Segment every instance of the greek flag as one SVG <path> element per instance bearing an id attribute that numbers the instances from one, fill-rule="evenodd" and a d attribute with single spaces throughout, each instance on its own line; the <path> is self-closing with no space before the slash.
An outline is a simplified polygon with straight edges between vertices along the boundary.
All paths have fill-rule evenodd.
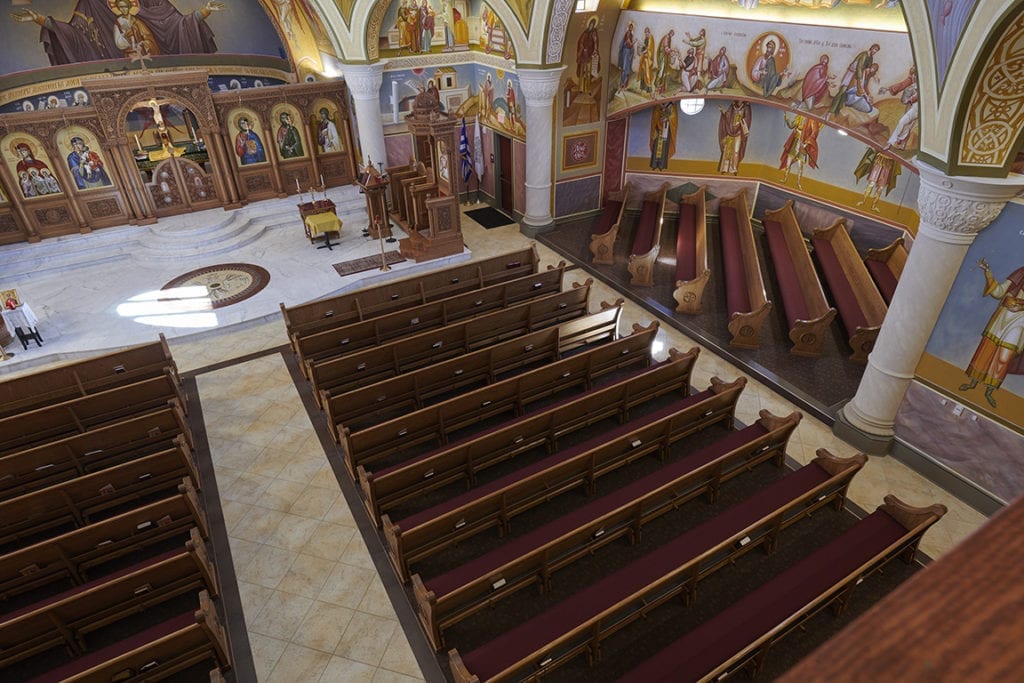
<path id="1" fill-rule="evenodd" d="M 473 161 L 470 153 L 465 120 L 463 117 L 460 135 L 459 153 L 461 166 L 464 182 L 468 182 L 473 172 Z"/>

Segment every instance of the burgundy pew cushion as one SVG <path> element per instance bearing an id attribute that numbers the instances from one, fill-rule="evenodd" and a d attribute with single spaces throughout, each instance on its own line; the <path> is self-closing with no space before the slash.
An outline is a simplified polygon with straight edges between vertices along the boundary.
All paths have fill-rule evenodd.
<path id="1" fill-rule="evenodd" d="M 483 680 L 487 680 L 531 653 L 542 648 L 578 625 L 594 617 L 686 563 L 717 544 L 751 525 L 829 478 L 828 474 L 814 462 L 762 489 L 750 497 L 639 559 L 582 590 L 539 615 L 523 623 L 477 649 L 463 656 L 463 661 L 470 672 Z"/>
<path id="2" fill-rule="evenodd" d="M 765 220 L 764 226 L 770 252 L 774 265 L 777 280 L 783 301 L 784 309 L 788 323 L 791 329 L 797 320 L 810 320 L 802 290 L 800 286 L 782 226 L 778 221 Z"/>
<path id="3" fill-rule="evenodd" d="M 614 200 L 609 200 L 605 205 L 599 223 L 592 233 L 594 235 L 605 235 L 617 221 L 622 206 L 622 202 Z"/>
<path id="4" fill-rule="evenodd" d="M 735 208 L 728 206 L 720 206 L 720 230 L 722 251 L 726 285 L 727 303 L 727 314 L 747 313 L 751 310 L 740 242 L 738 221 Z"/>
<path id="5" fill-rule="evenodd" d="M 620 679 L 618 683 L 666 683 L 685 680 L 697 680 L 753 642 L 770 631 L 873 558 L 906 533 L 904 527 L 883 511 L 876 511 L 837 538 L 690 632 Z"/>
<path id="6" fill-rule="evenodd" d="M 644 200 L 639 218 L 637 232 L 630 255 L 643 255 L 648 253 L 653 246 L 653 241 L 655 233 L 659 207 L 659 202 L 650 200 Z"/>
<path id="7" fill-rule="evenodd" d="M 884 299 L 887 304 L 891 304 L 892 298 L 898 283 L 897 278 L 885 262 L 872 259 L 865 259 L 865 264 Z"/>
<path id="8" fill-rule="evenodd" d="M 853 335 L 858 328 L 865 328 L 869 326 L 865 315 L 862 310 L 851 284 L 848 280 L 829 239 L 812 238 L 812 243 L 844 325 L 848 334 Z"/>
<path id="9" fill-rule="evenodd" d="M 529 551 L 579 528 L 589 521 L 597 519 L 638 498 L 668 482 L 674 481 L 727 453 L 766 434 L 768 430 L 756 423 L 744 429 L 731 432 L 704 448 L 573 511 L 541 527 L 508 542 L 492 551 L 481 556 L 427 582 L 426 586 L 438 596 L 443 596 L 473 580 L 488 574 Z"/>
<path id="10" fill-rule="evenodd" d="M 697 275 L 696 250 L 696 205 L 681 202 L 679 206 L 680 211 L 677 226 L 676 264 L 675 279 L 679 281 L 689 281 L 695 279 Z"/>
<path id="11" fill-rule="evenodd" d="M 537 462 L 443 502 L 433 507 L 400 520 L 397 525 L 402 529 L 411 529 L 432 519 L 544 470 L 587 450 L 597 447 L 637 429 L 642 426 L 659 420 L 685 408 L 713 396 L 713 392 L 707 390 L 678 401 L 652 414 L 637 418 L 567 449 L 561 450 Z"/>

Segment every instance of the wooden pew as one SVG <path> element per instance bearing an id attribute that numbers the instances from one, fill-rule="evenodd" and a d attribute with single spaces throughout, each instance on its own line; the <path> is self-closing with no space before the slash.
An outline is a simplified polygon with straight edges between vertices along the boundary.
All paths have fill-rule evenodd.
<path id="1" fill-rule="evenodd" d="M 109 515 L 109 510 L 115 510 L 135 501 L 146 500 L 160 493 L 173 493 L 184 476 L 198 482 L 198 473 L 191 451 L 182 437 L 176 437 L 173 448 L 128 461 L 122 464 L 33 491 L 0 503 L 0 518 L 6 521 L 0 530 L 0 552 L 12 544 L 35 538 L 54 528 L 70 525 L 81 528 Z"/>
<path id="2" fill-rule="evenodd" d="M 429 330 L 443 328 L 450 324 L 482 318 L 488 314 L 473 316 L 474 302 L 479 300 L 476 292 L 471 292 L 468 300 L 462 302 L 463 315 L 454 315 L 450 322 L 444 303 L 438 302 L 362 322 L 354 323 L 299 339 L 299 353 L 300 361 L 308 374 L 308 366 L 383 343 Z M 571 289 L 513 302 L 508 306 L 492 311 L 492 315 L 506 311 L 518 311 L 522 316 L 527 313 L 540 315 L 539 311 L 555 306 L 556 310 L 563 310 L 573 302 L 578 306 L 581 298 L 587 298 L 590 280 L 585 284 L 574 283 Z M 497 301 L 501 301 L 504 296 L 502 292 L 491 292 Z"/>
<path id="3" fill-rule="evenodd" d="M 676 311 L 695 315 L 701 312 L 703 292 L 711 274 L 708 263 L 706 225 L 706 186 L 701 186 L 694 193 L 680 196 L 677 230 L 675 286 L 673 296 L 677 303 Z"/>
<path id="4" fill-rule="evenodd" d="M 207 535 L 206 519 L 192 481 L 184 478 L 176 495 L 96 523 L 0 556 L 0 600 L 67 578 L 73 586 L 89 582 L 91 570 L 123 556 L 138 553 L 144 548 L 187 533 L 192 526 L 197 527 L 203 537 Z"/>
<path id="5" fill-rule="evenodd" d="M 789 438 L 802 418 L 798 412 L 781 419 L 762 409 L 756 424 L 722 437 L 711 444 L 570 513 L 428 581 L 414 573 L 410 579 L 420 621 L 436 650 L 445 647 L 444 630 L 534 584 L 545 592 L 550 589 L 554 572 L 592 555 L 600 548 L 625 535 L 635 544 L 639 539 L 643 525 L 703 494 L 713 503 L 723 482 L 770 458 L 781 468 Z"/>
<path id="6" fill-rule="evenodd" d="M 876 288 L 847 231 L 844 219 L 837 219 L 830 227 L 814 229 L 812 240 L 815 253 L 848 336 L 853 352 L 851 360 L 864 364 L 873 347 L 888 308 Z"/>
<path id="7" fill-rule="evenodd" d="M 612 265 L 614 261 L 614 246 L 629 198 L 630 188 L 627 182 L 626 189 L 608 193 L 599 222 L 592 232 L 590 238 L 590 250 L 593 256 L 593 264 Z"/>
<path id="8" fill-rule="evenodd" d="M 204 588 L 215 597 L 218 593 L 216 574 L 198 530 L 193 528 L 185 548 L 167 552 L 132 566 L 0 617 L 0 667 L 4 667 L 63 645 L 73 658 L 89 651 L 86 636 L 92 632 L 183 594 L 195 593 Z"/>
<path id="9" fill-rule="evenodd" d="M 79 361 L 58 367 L 29 374 L 0 382 L 0 418 L 18 414 L 48 405 L 95 393 L 117 386 L 128 384 L 164 374 L 165 370 L 179 384 L 176 364 L 171 356 L 165 337 L 161 332 L 158 341 Z"/>
<path id="10" fill-rule="evenodd" d="M 779 532 L 831 502 L 841 507 L 850 480 L 866 461 L 866 455 L 846 459 L 820 456 L 806 466 L 769 485 L 738 504 L 582 590 L 530 620 L 515 627 L 463 657 L 456 648 L 448 652 L 455 683 L 518 680 L 528 677 L 550 676 L 553 670 L 581 653 L 588 652 L 591 662 L 601 661 L 601 642 L 653 609 L 678 596 L 693 600 L 698 581 L 757 547 L 772 551 Z"/>
<path id="11" fill-rule="evenodd" d="M 635 238 L 630 253 L 627 269 L 631 276 L 630 284 L 636 286 L 654 286 L 653 276 L 655 263 L 659 254 L 667 191 L 670 183 L 665 182 L 661 188 L 644 195 Z"/>
<path id="12" fill-rule="evenodd" d="M 868 250 L 868 254 L 864 260 L 866 266 L 887 305 L 890 305 L 908 256 L 907 250 L 904 244 L 904 238 L 900 237 L 886 247 L 879 249 L 873 248 Z"/>
<path id="13" fill-rule="evenodd" d="M 162 622 L 113 645 L 96 651 L 38 677 L 29 683 L 52 683 L 60 680 L 69 683 L 109 683 L 114 680 L 151 681 L 162 680 L 205 661 L 212 661 L 221 669 L 228 669 L 231 665 L 227 637 L 212 600 L 205 590 L 199 593 L 199 609 Z"/>
<path id="14" fill-rule="evenodd" d="M 336 296 L 290 307 L 280 304 L 288 335 L 294 350 L 297 338 L 338 326 L 401 310 L 538 272 L 539 260 L 535 244 L 528 248 L 403 279 L 344 293 Z"/>
<path id="15" fill-rule="evenodd" d="M 448 444 L 450 435 L 486 419 L 500 415 L 521 416 L 536 401 L 574 389 L 583 392 L 591 390 L 597 380 L 612 372 L 634 367 L 650 366 L 650 347 L 657 329 L 653 326 L 638 333 L 523 373 L 409 412 L 398 410 L 399 415 L 389 419 L 377 420 L 371 415 L 371 424 L 360 429 L 346 425 L 336 425 L 348 462 L 353 463 L 352 472 L 360 465 L 365 467 L 384 458 L 407 452 L 425 443 L 434 443 L 437 448 Z M 369 400 L 371 393 L 360 395 L 363 401 Z"/>
<path id="16" fill-rule="evenodd" d="M 720 199 L 719 220 L 720 236 L 727 301 L 728 329 L 731 335 L 730 345 L 740 348 L 755 349 L 759 347 L 761 328 L 773 305 L 767 298 L 751 225 L 745 191 L 740 190 L 735 196 Z"/>
<path id="17" fill-rule="evenodd" d="M 193 445 L 191 432 L 179 407 L 175 405 L 159 411 L 124 420 L 81 434 L 71 436 L 0 457 L 0 500 L 8 499 L 53 484 L 80 476 L 170 448 L 175 438 L 181 435 L 189 447 Z"/>
<path id="18" fill-rule="evenodd" d="M 339 386 L 339 380 L 351 382 L 358 376 L 360 383 L 369 375 L 366 371 L 381 372 L 386 367 L 400 365 L 406 368 L 421 367 L 546 328 L 587 316 L 589 307 L 589 295 L 592 279 L 581 285 L 576 283 L 568 290 L 487 314 L 416 334 L 391 342 L 390 351 L 394 356 L 386 366 L 369 366 L 364 359 L 354 366 L 356 375 L 343 375 L 353 369 L 350 357 L 363 353 L 373 346 L 371 337 L 352 341 L 345 346 L 359 346 L 329 359 L 306 364 L 306 376 L 311 380 L 314 393 Z"/>
<path id="19" fill-rule="evenodd" d="M 358 345 L 362 339 L 371 338 L 377 345 L 425 330 L 434 329 L 499 310 L 508 308 L 561 292 L 564 265 L 543 273 L 535 274 L 377 317 L 361 322 L 353 323 L 298 338 L 297 345 L 301 367 L 318 360 L 347 352 L 353 344 Z"/>
<path id="20" fill-rule="evenodd" d="M 713 681 L 744 668 L 756 675 L 770 649 L 794 629 L 804 629 L 804 622 L 831 604 L 837 616 L 843 613 L 854 589 L 861 579 L 880 569 L 890 560 L 899 556 L 909 563 L 924 532 L 945 514 L 946 508 L 941 505 L 920 508 L 910 507 L 889 494 L 877 510 L 841 535 L 687 634 L 620 679 L 620 683 L 653 683 L 684 680 Z"/>
<path id="21" fill-rule="evenodd" d="M 326 404 L 329 426 L 333 432 L 339 432 L 343 424 L 350 434 L 427 407 L 447 397 L 502 382 L 518 382 L 519 403 L 515 409 L 522 411 L 527 404 L 539 398 L 537 393 L 544 376 L 553 376 L 556 385 L 572 377 L 561 377 L 565 373 L 584 377 L 587 388 L 597 379 L 611 372 L 650 362 L 650 347 L 658 330 L 658 323 L 653 323 L 646 329 L 634 323 L 633 334 L 560 360 L 557 354 L 540 354 L 516 341 L 484 349 L 332 397 Z M 547 334 L 553 340 L 548 348 L 557 347 L 557 331 Z M 508 377 L 508 367 L 522 370 Z M 532 380 L 534 370 L 540 372 L 541 379 Z"/>
<path id="22" fill-rule="evenodd" d="M 660 397 L 678 392 L 684 400 L 689 394 L 688 380 L 698 349 L 692 349 L 686 354 L 674 353 L 669 360 L 650 370 L 619 383 L 590 392 L 574 400 L 561 403 L 521 419 L 506 423 L 493 430 L 380 471 L 376 475 L 360 467 L 358 474 L 368 512 L 381 526 L 397 571 L 404 580 L 408 578 L 408 564 L 419 559 L 411 550 L 419 547 L 415 528 L 432 520 L 434 513 L 417 512 L 395 522 L 386 514 L 381 513 L 430 491 L 457 481 L 466 481 L 469 488 L 477 485 L 476 473 L 517 455 L 543 447 L 550 456 L 559 450 L 558 439 L 605 419 L 617 418 L 620 423 L 628 420 L 630 410 Z M 700 416 L 700 421 L 726 421 L 726 408 L 714 402 L 707 407 L 712 413 Z M 703 394 L 694 402 L 712 397 Z M 727 404 L 730 397 L 723 397 L 720 402 Z"/>
<path id="23" fill-rule="evenodd" d="M 0 419 L 0 455 L 8 454 L 70 435 L 84 433 L 122 419 L 175 406 L 185 412 L 180 388 L 168 369 L 160 376 L 62 402 Z"/>
<path id="24" fill-rule="evenodd" d="M 796 355 L 816 357 L 821 354 L 821 344 L 836 313 L 835 309 L 829 306 L 793 210 L 793 203 L 790 199 L 781 209 L 765 211 L 764 228 L 782 299 L 784 311 L 789 329 L 789 336 L 794 345 L 790 352 Z"/>

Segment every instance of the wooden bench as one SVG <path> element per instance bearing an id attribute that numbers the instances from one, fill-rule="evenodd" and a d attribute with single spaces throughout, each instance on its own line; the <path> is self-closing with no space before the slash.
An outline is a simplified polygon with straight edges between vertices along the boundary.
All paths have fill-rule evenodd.
<path id="1" fill-rule="evenodd" d="M 164 553 L 132 566 L 0 617 L 0 668 L 64 645 L 71 656 L 81 656 L 88 651 L 86 636 L 92 632 L 181 595 L 205 589 L 215 597 L 218 593 L 216 574 L 197 529 L 193 528 L 185 548 Z"/>
<path id="2" fill-rule="evenodd" d="M 538 272 L 539 260 L 535 244 L 525 249 L 447 268 L 319 300 L 290 307 L 280 306 L 290 341 L 297 353 L 296 340 L 301 337 L 328 329 L 430 302 Z"/>
<path id="3" fill-rule="evenodd" d="M 789 330 L 789 337 L 794 345 L 790 352 L 796 355 L 815 357 L 821 355 L 821 344 L 836 313 L 835 309 L 829 306 L 793 210 L 793 203 L 790 199 L 781 209 L 766 211 L 763 223 Z"/>
<path id="4" fill-rule="evenodd" d="M 600 662 L 602 641 L 665 602 L 681 596 L 691 601 L 695 596 L 697 583 L 721 567 L 731 564 L 736 558 L 762 545 L 770 553 L 781 530 L 833 501 L 841 505 L 851 478 L 866 463 L 866 455 L 847 459 L 819 456 L 806 466 L 759 490 L 752 496 L 548 609 L 539 615 L 515 627 L 463 657 L 456 648 L 448 652 L 455 683 L 516 680 L 550 674 L 554 669 L 586 651 L 591 663 Z"/>
<path id="5" fill-rule="evenodd" d="M 852 351 L 851 360 L 865 364 L 872 349 L 887 311 L 887 306 L 876 288 L 847 231 L 844 219 L 837 219 L 830 227 L 814 229 L 812 240 L 816 256 L 848 336 Z"/>
<path id="6" fill-rule="evenodd" d="M 707 251 L 706 216 L 706 186 L 701 186 L 694 193 L 680 196 L 677 225 L 676 261 L 674 298 L 677 303 L 676 311 L 695 315 L 700 313 L 703 293 L 711 274 L 709 267 Z"/>
<path id="7" fill-rule="evenodd" d="M 597 380 L 612 372 L 638 366 L 647 367 L 650 363 L 650 347 L 658 328 L 654 326 L 638 333 L 523 373 L 409 412 L 399 410 L 399 415 L 382 421 L 371 419 L 371 425 L 360 429 L 346 425 L 335 425 L 353 474 L 358 466 L 367 466 L 384 458 L 406 453 L 424 443 L 433 442 L 438 447 L 446 445 L 451 435 L 465 428 L 498 415 L 521 416 L 536 401 L 574 389 L 583 392 L 591 390 Z M 362 401 L 370 401 L 374 391 L 372 386 L 367 394 L 360 394 Z"/>
<path id="8" fill-rule="evenodd" d="M 770 649 L 790 632 L 800 627 L 812 616 L 831 604 L 838 615 L 844 611 L 854 589 L 861 580 L 899 555 L 909 563 L 924 532 L 946 513 L 943 505 L 920 508 L 911 507 L 888 494 L 883 505 L 852 528 L 696 628 L 620 679 L 620 683 L 654 683 L 685 680 L 713 681 L 745 667 L 756 675 Z"/>
<path id="9" fill-rule="evenodd" d="M 559 324 L 587 316 L 589 308 L 589 296 L 592 280 L 588 279 L 583 285 L 573 284 L 571 289 L 477 317 L 405 337 L 392 343 L 390 353 L 395 354 L 386 367 L 401 364 L 404 368 L 421 367 Z M 364 359 L 354 366 L 357 375 L 341 375 L 352 370 L 349 356 L 362 353 L 374 345 L 371 337 L 348 342 L 333 358 L 306 364 L 306 376 L 310 379 L 314 393 L 318 393 L 323 389 L 333 389 L 339 384 L 338 379 L 345 376 L 350 383 L 356 376 L 363 380 L 369 375 L 366 371 L 377 372 L 384 368 L 368 365 Z"/>
<path id="10" fill-rule="evenodd" d="M 15 544 L 36 538 L 55 528 L 69 525 L 78 529 L 110 515 L 110 511 L 137 501 L 150 499 L 161 492 L 173 493 L 184 476 L 198 482 L 197 469 L 190 450 L 182 437 L 177 437 L 173 448 L 128 461 L 120 465 L 65 481 L 0 502 L 0 519 L 6 520 L 0 531 L 0 553 Z"/>
<path id="11" fill-rule="evenodd" d="M 335 396 L 327 403 L 328 423 L 332 431 L 339 432 L 342 426 L 351 434 L 424 408 L 447 397 L 503 382 L 518 382 L 519 401 L 515 409 L 522 412 L 529 403 L 540 398 L 548 377 L 554 379 L 550 389 L 557 392 L 559 386 L 568 386 L 565 380 L 580 381 L 589 389 L 595 380 L 609 373 L 639 364 L 650 364 L 650 348 L 659 327 L 656 322 L 645 328 L 634 323 L 633 334 L 560 360 L 557 355 L 535 353 L 535 349 L 525 349 L 520 341 L 491 347 Z M 510 376 L 506 371 L 510 367 L 523 371 Z M 557 348 L 557 337 L 552 345 Z M 515 357 L 509 352 L 519 352 Z"/>
<path id="12" fill-rule="evenodd" d="M 585 487 L 589 495 L 595 491 L 597 478 L 653 453 L 664 459 L 670 446 L 677 441 L 716 424 L 732 422 L 736 403 L 745 384 L 742 378 L 728 385 L 713 377 L 711 388 L 696 395 L 681 399 L 651 414 L 638 418 L 575 446 L 556 452 L 541 460 L 493 481 L 394 523 L 385 515 L 382 522 L 393 564 L 398 568 L 403 579 L 408 577 L 411 564 L 432 556 L 455 544 L 496 526 L 503 536 L 511 532 L 511 519 L 574 488 Z"/>
<path id="13" fill-rule="evenodd" d="M 532 274 L 520 278 L 397 311 L 363 321 L 351 323 L 297 338 L 296 347 L 301 366 L 355 349 L 382 343 L 417 332 L 437 328 L 489 312 L 514 306 L 561 292 L 564 265 L 544 273 Z"/>
<path id="14" fill-rule="evenodd" d="M 627 269 L 631 276 L 630 284 L 636 286 L 654 286 L 654 267 L 659 254 L 667 191 L 670 183 L 664 183 L 660 189 L 644 194 L 636 233 L 628 261 Z"/>
<path id="15" fill-rule="evenodd" d="M 179 672 L 209 660 L 222 669 L 230 668 L 231 662 L 226 633 L 209 594 L 202 590 L 199 594 L 199 609 L 164 621 L 113 645 L 103 648 L 71 662 L 34 679 L 29 683 L 109 683 L 116 680 L 153 681 L 166 679 Z"/>
<path id="16" fill-rule="evenodd" d="M 598 224 L 590 234 L 590 250 L 593 256 L 593 263 L 603 265 L 612 265 L 614 261 L 614 246 L 625 211 L 628 204 L 630 188 L 628 182 L 625 189 L 608 193 Z"/>
<path id="17" fill-rule="evenodd" d="M 873 248 L 868 250 L 868 254 L 863 261 L 887 305 L 890 305 L 908 256 L 908 252 L 904 244 L 904 238 L 900 237 L 886 247 L 879 249 Z"/>
<path id="18" fill-rule="evenodd" d="M 719 217 L 720 238 L 727 303 L 728 329 L 731 335 L 730 345 L 740 348 L 755 349 L 759 347 L 762 324 L 772 309 L 772 304 L 767 298 L 749 214 L 745 191 L 741 191 L 735 195 L 720 200 Z"/>
<path id="19" fill-rule="evenodd" d="M 0 455 L 8 454 L 71 435 L 84 433 L 128 417 L 154 412 L 173 406 L 185 411 L 180 388 L 168 369 L 160 376 L 62 402 L 0 419 Z"/>
<path id="20" fill-rule="evenodd" d="M 175 382 L 179 382 L 176 365 L 170 353 L 165 337 L 161 332 L 158 341 L 79 361 L 0 382 L 0 419 L 52 404 L 65 401 L 163 374 L 166 370 Z"/>
<path id="21" fill-rule="evenodd" d="M 191 527 L 197 527 L 203 537 L 207 537 L 207 524 L 197 493 L 191 481 L 185 478 L 179 488 L 178 494 L 102 521 L 0 556 L 0 600 L 67 578 L 74 585 L 80 585 L 90 580 L 90 571 L 123 556 L 138 553 L 143 549 L 171 538 L 186 534 Z"/>
<path id="22" fill-rule="evenodd" d="M 175 438 L 182 435 L 189 447 L 193 446 L 192 435 L 178 406 L 171 406 L 163 410 L 124 420 L 81 434 L 71 436 L 0 457 L 0 501 L 53 484 L 170 448 Z"/>
<path id="23" fill-rule="evenodd" d="M 615 491 L 433 579 L 424 582 L 416 573 L 411 578 L 414 599 L 421 622 L 436 650 L 445 646 L 444 630 L 534 584 L 546 593 L 551 588 L 553 573 L 593 554 L 600 548 L 625 535 L 634 543 L 639 541 L 643 525 L 703 494 L 713 503 L 723 482 L 769 459 L 781 468 L 789 438 L 802 418 L 798 412 L 781 419 L 764 410 L 755 424 L 722 437 L 709 445 Z"/>
<path id="24" fill-rule="evenodd" d="M 401 537 L 404 529 L 409 530 L 410 521 L 421 513 L 414 513 L 397 522 L 392 522 L 389 515 L 380 513 L 413 500 L 424 493 L 461 480 L 470 488 L 477 485 L 477 473 L 500 462 L 536 449 L 544 449 L 549 456 L 557 451 L 560 438 L 607 419 L 616 418 L 620 424 L 629 419 L 629 411 L 656 399 L 677 392 L 683 399 L 689 395 L 689 379 L 698 351 L 695 347 L 684 355 L 671 348 L 669 360 L 621 382 L 589 392 L 581 397 L 559 403 L 525 417 L 505 423 L 490 431 L 469 437 L 451 445 L 373 473 L 359 467 L 358 476 L 367 509 L 372 519 L 380 522 L 394 558 L 406 558 L 395 568 L 404 580 L 408 578 L 408 563 L 417 558 L 411 557 Z"/>

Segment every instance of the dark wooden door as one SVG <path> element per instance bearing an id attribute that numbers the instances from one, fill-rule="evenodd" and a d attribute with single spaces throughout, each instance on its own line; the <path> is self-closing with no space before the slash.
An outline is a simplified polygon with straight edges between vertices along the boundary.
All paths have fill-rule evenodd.
<path id="1" fill-rule="evenodd" d="M 512 139 L 496 134 L 497 167 L 498 167 L 497 190 L 499 204 L 501 209 L 511 216 L 514 209 L 514 176 L 512 154 Z"/>

